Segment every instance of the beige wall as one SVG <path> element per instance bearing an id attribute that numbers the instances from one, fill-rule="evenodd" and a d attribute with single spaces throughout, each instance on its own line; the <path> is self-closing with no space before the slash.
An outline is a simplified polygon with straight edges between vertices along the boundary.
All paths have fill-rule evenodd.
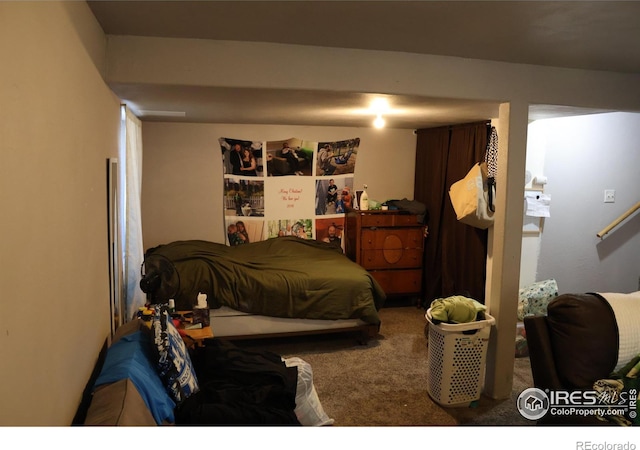
<path id="1" fill-rule="evenodd" d="M 190 239 L 201 239 L 225 243 L 223 220 L 222 198 L 223 178 L 222 160 L 218 139 L 222 137 L 261 141 L 278 140 L 294 137 L 312 141 L 339 140 L 357 137 L 361 139 L 360 150 L 354 178 L 354 186 L 360 188 L 367 183 L 370 198 L 378 200 L 413 198 L 416 135 L 410 130 L 377 130 L 370 128 L 282 126 L 265 125 L 192 124 L 162 123 L 144 122 L 143 127 L 143 140 L 144 144 L 142 193 L 143 235 L 145 248 L 175 240 Z"/>
<path id="2" fill-rule="evenodd" d="M 0 425 L 70 425 L 102 344 L 109 332 L 109 307 L 106 202 L 106 159 L 118 155 L 119 101 L 105 85 L 97 67 L 104 66 L 105 37 L 84 2 L 0 2 L 0 155 L 0 302 L 3 312 L 0 316 Z"/>

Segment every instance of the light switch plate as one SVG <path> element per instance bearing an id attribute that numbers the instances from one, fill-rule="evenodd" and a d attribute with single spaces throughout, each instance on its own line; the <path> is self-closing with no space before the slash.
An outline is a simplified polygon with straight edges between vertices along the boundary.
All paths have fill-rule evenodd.
<path id="1" fill-rule="evenodd" d="M 615 201 L 615 190 L 611 189 L 609 189 L 604 191 L 604 202 L 607 203 L 614 203 Z"/>

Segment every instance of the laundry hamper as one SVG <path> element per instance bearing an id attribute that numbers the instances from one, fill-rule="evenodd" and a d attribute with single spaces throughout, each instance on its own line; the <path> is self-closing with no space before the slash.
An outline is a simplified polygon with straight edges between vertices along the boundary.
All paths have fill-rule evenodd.
<path id="1" fill-rule="evenodd" d="M 440 405 L 450 407 L 467 406 L 480 398 L 483 383 L 487 349 L 491 328 L 495 323 L 495 318 L 485 313 L 485 319 L 472 322 L 459 324 L 433 323 L 430 308 L 424 315 L 429 323 L 428 341 L 427 388 L 429 396 Z"/>

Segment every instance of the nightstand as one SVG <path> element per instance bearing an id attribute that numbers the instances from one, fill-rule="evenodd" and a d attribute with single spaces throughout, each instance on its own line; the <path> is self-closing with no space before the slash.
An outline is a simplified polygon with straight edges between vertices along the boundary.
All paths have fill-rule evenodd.
<path id="1" fill-rule="evenodd" d="M 204 340 L 209 338 L 213 338 L 214 336 L 211 326 L 207 326 L 202 328 L 196 329 L 181 329 L 181 331 L 189 338 L 194 341 L 196 346 L 204 346 Z M 189 345 L 191 343 L 185 342 Z"/>
<path id="2" fill-rule="evenodd" d="M 177 312 L 171 316 L 178 315 L 180 322 L 179 331 L 184 339 L 186 335 L 185 341 L 189 347 L 192 343 L 196 346 L 204 346 L 204 339 L 214 338 L 213 329 L 209 325 L 198 328 L 187 328 L 192 324 L 191 320 L 193 315 L 192 311 L 175 311 Z"/>

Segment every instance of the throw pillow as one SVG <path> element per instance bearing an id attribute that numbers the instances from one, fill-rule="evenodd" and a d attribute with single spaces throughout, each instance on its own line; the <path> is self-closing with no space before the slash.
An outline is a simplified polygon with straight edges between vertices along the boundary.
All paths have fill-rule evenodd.
<path id="1" fill-rule="evenodd" d="M 159 373 L 165 384 L 167 390 L 178 405 L 200 389 L 193 365 L 185 343 L 173 323 L 170 316 L 166 305 L 156 305 L 154 318 L 152 324 L 153 337 L 157 355 L 157 365 Z"/>
<path id="2" fill-rule="evenodd" d="M 519 290 L 518 309 L 518 319 L 522 321 L 525 315 L 546 315 L 548 303 L 553 299 L 558 296 L 558 287 L 555 278 L 533 283 Z"/>

